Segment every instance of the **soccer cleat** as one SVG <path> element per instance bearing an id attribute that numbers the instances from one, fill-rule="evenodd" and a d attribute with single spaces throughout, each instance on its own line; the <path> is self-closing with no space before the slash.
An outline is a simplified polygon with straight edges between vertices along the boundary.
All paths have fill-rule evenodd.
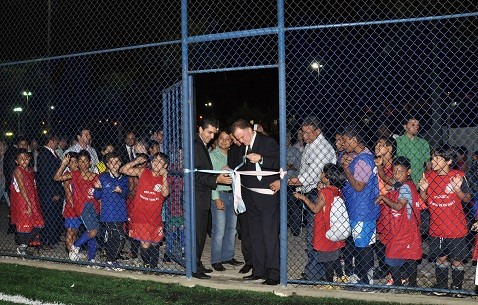
<path id="1" fill-rule="evenodd" d="M 17 252 L 17 254 L 25 256 L 26 255 L 26 251 L 28 246 L 26 244 L 22 244 L 18 246 L 16 250 Z"/>
<path id="2" fill-rule="evenodd" d="M 76 245 L 72 245 L 70 250 L 69 252 L 69 256 L 70 260 L 75 261 L 79 261 L 80 259 L 80 254 L 79 252 L 80 248 L 75 246 Z"/>
<path id="3" fill-rule="evenodd" d="M 87 261 L 91 264 L 87 265 L 87 268 L 96 269 L 100 269 L 101 267 L 97 265 L 93 265 L 97 263 L 94 259 L 90 259 L 92 260 Z"/>

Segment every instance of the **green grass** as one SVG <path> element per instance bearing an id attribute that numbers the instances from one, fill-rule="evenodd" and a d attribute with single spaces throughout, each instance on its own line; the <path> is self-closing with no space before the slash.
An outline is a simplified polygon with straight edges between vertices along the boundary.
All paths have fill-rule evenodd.
<path id="1" fill-rule="evenodd" d="M 0 292 L 10 295 L 18 294 L 30 299 L 46 302 L 59 302 L 69 304 L 95 304 L 128 305 L 140 304 L 144 305 L 153 304 L 192 304 L 196 305 L 213 304 L 221 305 L 230 304 L 253 304 L 276 305 L 281 304 L 292 305 L 325 304 L 323 305 L 340 304 L 362 305 L 383 304 L 393 304 L 386 303 L 320 298 L 305 297 L 299 296 L 279 297 L 271 293 L 265 293 L 229 290 L 220 290 L 198 286 L 191 288 L 181 286 L 177 284 L 166 284 L 150 281 L 144 281 L 80 273 L 69 271 L 62 271 L 11 264 L 0 264 Z M 0 305 L 13 303 L 0 301 Z"/>

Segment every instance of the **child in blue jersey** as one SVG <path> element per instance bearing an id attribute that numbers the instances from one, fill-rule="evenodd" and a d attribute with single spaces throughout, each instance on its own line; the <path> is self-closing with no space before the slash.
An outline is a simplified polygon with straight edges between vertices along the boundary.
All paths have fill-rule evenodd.
<path id="1" fill-rule="evenodd" d="M 107 171 L 100 175 L 94 191 L 94 195 L 96 199 L 101 200 L 100 225 L 100 235 L 103 239 L 108 260 L 108 264 L 112 265 L 113 269 L 118 270 L 116 261 L 119 254 L 123 247 L 125 240 L 125 224 L 127 220 L 126 200 L 129 190 L 127 177 L 120 174 L 119 169 L 121 165 L 121 161 L 116 153 L 108 153 L 105 158 L 106 162 Z"/>

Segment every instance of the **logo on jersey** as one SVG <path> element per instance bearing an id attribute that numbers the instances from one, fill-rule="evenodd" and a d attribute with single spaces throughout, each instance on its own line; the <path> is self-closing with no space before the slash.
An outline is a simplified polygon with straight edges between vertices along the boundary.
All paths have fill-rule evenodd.
<path id="1" fill-rule="evenodd" d="M 160 192 L 162 187 L 162 185 L 160 184 L 155 184 L 153 188 L 154 191 L 156 192 Z"/>

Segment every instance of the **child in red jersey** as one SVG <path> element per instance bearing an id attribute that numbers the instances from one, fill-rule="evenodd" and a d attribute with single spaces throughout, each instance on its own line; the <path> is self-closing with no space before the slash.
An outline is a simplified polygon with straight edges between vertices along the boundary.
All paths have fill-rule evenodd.
<path id="1" fill-rule="evenodd" d="M 13 171 L 12 181 L 10 186 L 11 202 L 10 212 L 11 214 L 11 223 L 15 225 L 16 229 L 17 239 L 19 246 L 16 252 L 21 255 L 31 254 L 27 246 L 39 235 L 40 231 L 44 226 L 44 221 L 41 210 L 33 169 L 29 166 L 31 158 L 29 152 L 25 149 L 18 149 L 15 160 L 16 166 Z"/>
<path id="2" fill-rule="evenodd" d="M 410 177 L 411 173 L 411 165 L 409 160 L 404 157 L 397 157 L 393 162 L 393 172 L 394 186 L 387 194 L 379 196 L 375 202 L 385 204 L 390 208 L 390 217 L 387 226 L 389 230 L 389 238 L 386 244 L 385 261 L 391 271 L 394 286 L 402 286 L 402 279 L 408 278 L 409 286 L 417 286 L 417 270 L 418 262 L 422 257 L 422 243 L 420 231 L 420 210 L 425 207 L 421 201 L 415 185 Z"/>
<path id="3" fill-rule="evenodd" d="M 151 169 L 145 168 L 138 168 L 137 165 L 148 161 L 142 156 L 138 156 L 135 160 L 124 165 L 121 169 L 121 173 L 131 176 L 135 176 L 140 177 L 136 188 L 136 192 L 131 204 L 129 230 L 129 235 L 132 239 L 139 240 L 141 245 L 141 255 L 143 262 L 145 268 L 157 268 L 159 257 L 159 250 L 158 245 L 164 237 L 163 224 L 161 215 L 163 202 L 169 194 L 170 190 L 169 184 L 167 179 L 168 175 L 169 157 L 162 153 L 156 153 L 151 160 Z"/>
<path id="4" fill-rule="evenodd" d="M 434 149 L 431 162 L 431 171 L 427 172 L 419 182 L 420 194 L 423 199 L 427 201 L 428 207 L 430 214 L 430 226 L 429 233 L 430 237 L 429 252 L 429 258 L 436 258 L 436 266 L 435 270 L 436 278 L 436 288 L 441 289 L 448 289 L 448 280 L 449 266 L 451 261 L 452 289 L 461 290 L 465 272 L 463 262 L 467 254 L 467 244 L 466 237 L 468 233 L 467 222 L 462 203 L 469 203 L 472 197 L 470 189 L 464 177 L 464 173 L 460 170 L 453 169 L 453 164 L 456 159 L 456 151 L 448 145 L 444 145 Z M 435 294 L 444 295 L 444 292 L 437 291 Z"/>
<path id="5" fill-rule="evenodd" d="M 81 220 L 76 214 L 74 208 L 72 189 L 71 181 L 63 181 L 63 186 L 65 193 L 65 200 L 63 208 L 63 216 L 65 220 L 64 224 L 66 229 L 65 246 L 68 253 L 71 249 L 71 247 L 76 238 L 77 233 L 79 228 L 81 224 Z M 74 152 L 69 152 L 69 161 L 68 166 L 65 170 L 65 172 L 72 172 L 78 170 L 78 153 Z"/>
<path id="6" fill-rule="evenodd" d="M 87 243 L 88 247 L 88 253 L 87 257 L 88 261 L 94 263 L 94 259 L 96 255 L 97 244 L 96 237 L 98 231 L 99 223 L 98 215 L 100 211 L 100 202 L 94 198 L 93 194 L 95 185 L 98 179 L 97 174 L 90 171 L 91 163 L 91 157 L 87 150 L 81 150 L 78 154 L 78 171 L 69 172 L 65 172 L 65 168 L 69 163 L 70 157 L 67 153 L 54 177 L 54 181 L 71 181 L 73 198 L 73 206 L 76 216 L 80 218 L 87 231 L 71 245 L 69 256 L 71 260 L 76 261 L 80 259 L 79 251 L 82 245 Z"/>
<path id="7" fill-rule="evenodd" d="M 391 208 L 385 204 L 380 204 L 380 215 L 377 221 L 376 227 L 377 235 L 377 240 L 373 247 L 378 261 L 378 266 L 374 271 L 374 279 L 380 279 L 386 277 L 390 271 L 387 264 L 385 262 L 385 249 L 387 244 L 391 237 L 391 231 L 389 226 L 391 217 Z M 377 168 L 379 176 L 378 180 L 379 182 L 379 195 L 386 195 L 392 187 L 393 181 L 393 170 L 392 166 L 394 151 L 394 146 L 390 140 L 382 137 L 377 142 L 375 148 L 375 164 Z"/>
<path id="8" fill-rule="evenodd" d="M 324 280 L 329 282 L 333 282 L 334 268 L 334 264 L 339 258 L 341 254 L 341 248 L 345 247 L 345 240 L 337 241 L 332 241 L 327 238 L 326 234 L 330 227 L 331 210 L 334 198 L 341 195 L 340 189 L 344 186 L 346 178 L 341 166 L 330 163 L 324 165 L 321 175 L 321 181 L 318 188 L 319 194 L 317 198 L 317 202 L 313 202 L 308 199 L 306 195 L 299 193 L 294 193 L 295 198 L 302 200 L 310 209 L 314 214 L 313 232 L 312 245 L 314 250 L 312 254 L 313 257 L 309 259 L 310 266 L 305 268 L 306 273 L 303 279 L 318 281 Z"/>

